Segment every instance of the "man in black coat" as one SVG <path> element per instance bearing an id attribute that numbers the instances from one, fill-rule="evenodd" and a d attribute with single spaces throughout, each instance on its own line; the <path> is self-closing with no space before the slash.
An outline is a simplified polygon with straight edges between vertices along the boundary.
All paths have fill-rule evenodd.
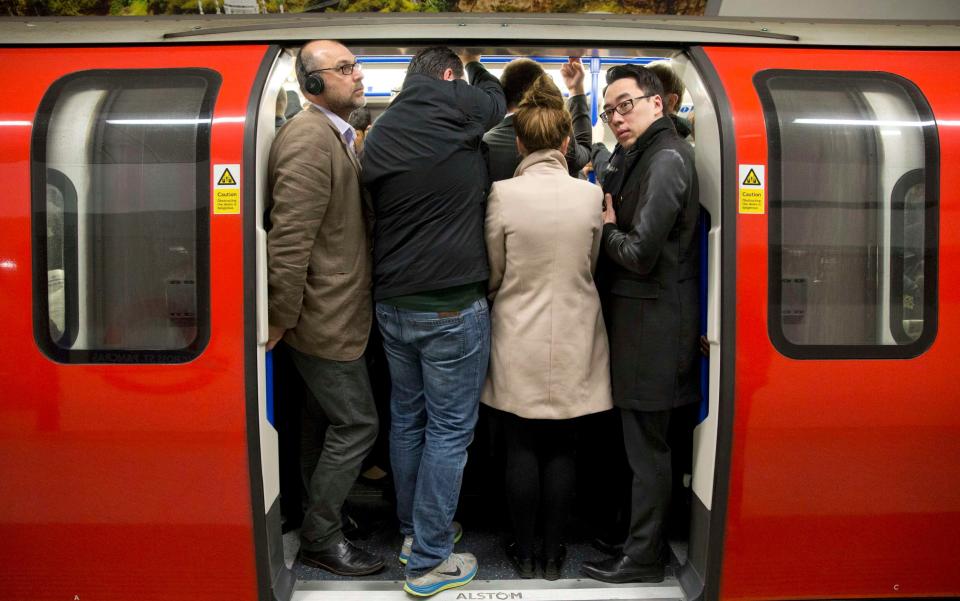
<path id="1" fill-rule="evenodd" d="M 398 520 L 404 539 L 397 559 L 406 564 L 405 591 L 422 597 L 469 582 L 477 573 L 476 557 L 452 551 L 459 529 L 453 522 L 467 454 L 477 420 L 480 394 L 486 377 L 490 347 L 490 328 L 485 289 L 489 274 L 484 234 L 485 203 L 489 184 L 481 148 L 483 134 L 503 118 L 506 104 L 499 82 L 480 65 L 478 56 L 459 57 L 445 46 L 422 49 L 411 61 L 400 93 L 379 119 L 364 143 L 363 181 L 371 195 L 374 211 L 374 300 L 391 376 L 391 410 L 390 453 L 396 491 Z M 460 80 L 466 70 L 470 83 Z"/>
<path id="2" fill-rule="evenodd" d="M 672 408 L 700 401 L 697 376 L 698 332 L 698 244 L 695 235 L 698 213 L 698 187 L 692 148 L 679 137 L 670 119 L 664 115 L 661 82 L 650 70 L 635 66 L 620 66 L 608 72 L 602 118 L 610 126 L 624 152 L 618 176 L 606 182 L 603 241 L 605 266 L 601 286 L 610 341 L 613 398 L 615 405 L 621 409 L 625 447 L 633 476 L 631 523 L 622 556 L 582 565 L 583 574 L 607 582 L 658 582 L 664 578 L 663 522 L 669 506 L 671 487 L 671 459 L 666 437 Z"/>
<path id="3" fill-rule="evenodd" d="M 510 62 L 505 68 L 500 78 L 507 104 L 507 114 L 500 122 L 484 135 L 483 140 L 487 147 L 487 163 L 491 182 L 512 178 L 521 159 L 516 143 L 516 134 L 513 122 L 513 114 L 517 109 L 525 93 L 545 71 L 539 64 L 529 59 L 521 58 Z M 567 63 L 562 66 L 561 75 L 570 94 L 567 107 L 571 114 L 573 129 L 566 156 L 569 174 L 575 178 L 590 159 L 590 147 L 592 139 L 592 128 L 589 108 L 583 85 L 585 74 L 579 58 L 570 57 Z"/>

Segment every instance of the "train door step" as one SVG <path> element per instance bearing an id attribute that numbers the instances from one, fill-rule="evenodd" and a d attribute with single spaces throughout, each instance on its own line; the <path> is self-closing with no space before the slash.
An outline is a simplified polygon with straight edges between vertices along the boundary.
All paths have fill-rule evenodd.
<path id="1" fill-rule="evenodd" d="M 663 583 L 649 584 L 610 585 L 590 580 L 576 579 L 559 580 L 550 582 L 542 580 L 475 580 L 465 587 L 447 590 L 430 597 L 431 601 L 644 601 L 685 601 L 685 596 L 676 578 L 666 578 Z M 299 581 L 291 601 L 409 601 L 412 597 L 403 591 L 401 581 Z"/>

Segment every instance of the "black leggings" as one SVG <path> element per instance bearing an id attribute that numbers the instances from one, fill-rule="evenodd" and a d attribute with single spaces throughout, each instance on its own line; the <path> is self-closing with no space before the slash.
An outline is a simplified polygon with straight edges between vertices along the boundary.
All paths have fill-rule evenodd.
<path id="1" fill-rule="evenodd" d="M 539 517 L 543 535 L 543 554 L 546 559 L 558 559 L 565 529 L 573 504 L 575 481 L 575 420 L 547 420 L 525 419 L 510 413 L 498 412 L 502 423 L 502 435 L 506 448 L 506 485 L 508 508 L 520 556 L 524 558 L 533 556 L 536 529 Z"/>

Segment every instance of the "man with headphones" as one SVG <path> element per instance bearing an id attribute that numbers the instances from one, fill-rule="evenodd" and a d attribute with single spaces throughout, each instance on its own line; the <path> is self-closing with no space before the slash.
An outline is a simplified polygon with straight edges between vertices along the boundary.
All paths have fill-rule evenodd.
<path id="1" fill-rule="evenodd" d="M 281 127 L 270 151 L 269 165 L 271 198 L 268 240 L 269 326 L 268 350 L 281 343 L 313 395 L 307 400 L 306 415 L 327 424 L 325 435 L 317 435 L 313 449 L 305 436 L 303 456 L 319 455 L 311 474 L 307 474 L 309 503 L 300 532 L 300 562 L 345 576 L 362 576 L 381 570 L 383 559 L 353 545 L 341 531 L 341 508 L 378 434 L 378 420 L 364 356 L 372 321 L 371 275 L 372 262 L 367 210 L 360 181 L 360 166 L 354 151 L 355 132 L 347 121 L 351 111 L 365 104 L 362 69 L 350 50 L 336 42 L 324 40 L 305 44 L 295 60 L 299 85 L 309 105 Z"/>

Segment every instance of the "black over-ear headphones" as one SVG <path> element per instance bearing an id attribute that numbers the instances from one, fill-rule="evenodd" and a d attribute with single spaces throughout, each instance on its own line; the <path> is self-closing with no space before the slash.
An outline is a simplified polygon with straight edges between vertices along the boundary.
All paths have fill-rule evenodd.
<path id="1" fill-rule="evenodd" d="M 303 58 L 303 46 L 298 53 L 295 65 L 304 90 L 313 95 L 319 95 L 323 93 L 325 85 L 324 80 L 315 72 L 307 73 Z"/>

